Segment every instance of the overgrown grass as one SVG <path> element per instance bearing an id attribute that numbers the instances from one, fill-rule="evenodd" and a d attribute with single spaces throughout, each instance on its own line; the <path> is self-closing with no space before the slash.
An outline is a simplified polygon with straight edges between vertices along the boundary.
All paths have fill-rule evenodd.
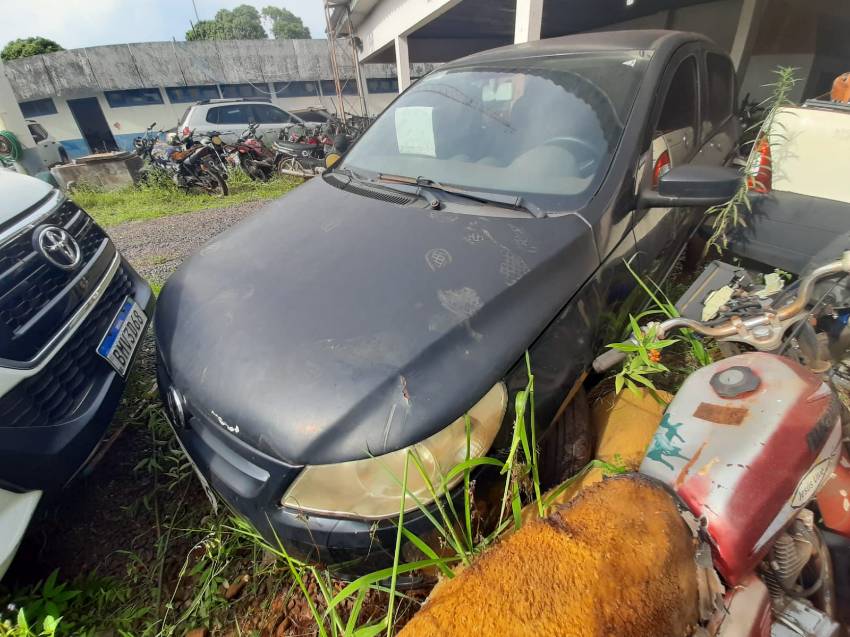
<path id="1" fill-rule="evenodd" d="M 73 190 L 72 198 L 103 226 L 107 227 L 126 222 L 157 218 L 163 216 L 223 207 L 240 203 L 273 199 L 285 194 L 301 182 L 298 178 L 275 177 L 267 182 L 256 182 L 240 171 L 234 171 L 229 174 L 228 184 L 230 191 L 229 196 L 218 198 L 201 194 L 188 194 L 178 188 L 168 179 L 157 180 L 149 185 L 141 184 L 112 191 L 81 185 Z"/>
<path id="2" fill-rule="evenodd" d="M 269 543 L 254 527 L 226 511 L 204 515 L 182 504 L 194 474 L 164 418 L 159 402 L 152 401 L 136 415 L 151 435 L 153 453 L 134 468 L 152 486 L 147 496 L 130 506 L 154 511 L 156 523 L 151 531 L 156 537 L 153 561 L 145 561 L 131 553 L 125 577 L 108 580 L 82 576 L 61 584 L 56 576 L 12 597 L 25 612 L 0 625 L 0 637 L 29 637 L 39 633 L 46 618 L 49 626 L 60 617 L 56 636 L 92 637 L 107 632 L 123 637 L 175 637 L 201 625 L 220 635 L 235 627 L 238 635 L 257 635 L 256 626 L 248 630 L 245 609 L 227 598 L 226 590 L 244 577 L 256 598 L 265 594 L 266 600 L 251 608 L 286 614 L 291 611 L 270 609 L 272 598 L 283 592 L 284 604 L 299 603 L 303 616 L 292 619 L 303 633 L 328 637 L 391 637 L 421 603 L 396 588 L 400 577 L 433 568 L 449 579 L 457 565 L 469 565 L 507 530 L 522 527 L 521 507 L 530 505 L 542 517 L 554 501 L 583 471 L 552 492 L 544 493 L 539 480 L 533 377 L 527 356 L 528 385 L 515 396 L 515 418 L 510 445 L 497 457 L 470 457 L 472 421 L 467 417 L 465 431 L 466 459 L 434 476 L 413 448 L 409 451 L 402 476 L 393 476 L 401 491 L 392 566 L 363 576 L 348 584 L 336 580 L 326 569 L 295 560 L 280 541 Z M 474 499 L 473 471 L 484 467 L 494 468 L 504 481 L 500 506 L 490 523 L 478 519 Z M 410 500 L 431 523 L 440 546 L 432 545 L 405 528 L 405 511 Z M 164 576 L 169 553 L 182 550 L 184 557 L 175 577 Z M 417 473 L 427 487 L 427 502 L 408 488 L 408 476 Z M 625 468 L 595 461 L 585 468 L 599 467 L 607 474 L 621 473 Z M 460 505 L 451 496 L 449 486 L 462 477 L 463 493 Z M 420 557 L 414 561 L 402 561 L 404 543 L 416 548 Z M 38 629 L 28 634 L 19 624 L 20 618 Z"/>

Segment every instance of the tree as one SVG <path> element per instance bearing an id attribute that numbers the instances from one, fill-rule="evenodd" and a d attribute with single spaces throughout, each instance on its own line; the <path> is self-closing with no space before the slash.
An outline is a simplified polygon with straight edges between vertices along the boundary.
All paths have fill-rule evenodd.
<path id="1" fill-rule="evenodd" d="M 271 22 L 271 31 L 276 39 L 308 39 L 312 38 L 309 28 L 304 25 L 302 19 L 287 9 L 271 6 L 267 6 L 262 11 L 262 15 Z"/>
<path id="2" fill-rule="evenodd" d="M 63 47 L 54 41 L 43 37 L 29 37 L 31 38 L 18 39 L 11 41 L 4 47 L 0 53 L 0 59 L 6 61 L 36 55 L 64 50 Z"/>
<path id="3" fill-rule="evenodd" d="M 200 40 L 263 39 L 268 37 L 262 24 L 259 12 L 252 6 L 244 4 L 236 7 L 232 10 L 220 9 L 212 20 L 202 20 L 186 33 L 187 41 Z"/>

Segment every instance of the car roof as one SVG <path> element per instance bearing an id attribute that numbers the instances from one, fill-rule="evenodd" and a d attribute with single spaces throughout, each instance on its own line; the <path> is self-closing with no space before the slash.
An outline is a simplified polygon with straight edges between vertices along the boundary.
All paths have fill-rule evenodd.
<path id="1" fill-rule="evenodd" d="M 576 53 L 637 50 L 648 51 L 675 48 L 690 41 L 701 41 L 711 45 L 711 40 L 700 34 L 680 31 L 662 30 L 621 30 L 578 34 L 540 40 L 533 42 L 501 47 L 468 56 L 445 65 L 441 68 L 487 62 L 486 63 L 549 55 Z"/>

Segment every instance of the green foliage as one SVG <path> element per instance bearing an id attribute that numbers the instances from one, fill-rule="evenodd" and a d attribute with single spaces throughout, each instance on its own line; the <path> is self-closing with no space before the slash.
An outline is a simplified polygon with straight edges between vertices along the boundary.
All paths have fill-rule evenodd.
<path id="1" fill-rule="evenodd" d="M 243 3 L 232 10 L 220 9 L 212 20 L 201 20 L 186 32 L 186 41 L 205 40 L 229 40 L 266 39 L 267 35 L 261 21 L 260 13 L 252 6 Z"/>
<path id="2" fill-rule="evenodd" d="M 308 39 L 312 38 L 309 28 L 304 25 L 302 19 L 287 9 L 271 6 L 266 6 L 262 11 L 262 16 L 271 22 L 271 31 L 276 39 Z"/>
<path id="3" fill-rule="evenodd" d="M 28 37 L 30 38 L 16 39 L 11 41 L 4 47 L 0 53 L 0 59 L 5 61 L 64 50 L 63 47 L 54 41 L 43 37 Z"/>
<path id="4" fill-rule="evenodd" d="M 765 116 L 762 122 L 753 125 L 753 129 L 758 128 L 759 132 L 748 156 L 744 172 L 745 177 L 737 191 L 730 200 L 723 204 L 711 207 L 706 214 L 712 216 L 712 233 L 705 246 L 705 255 L 713 247 L 720 253 L 728 246 L 728 235 L 737 228 L 747 226 L 745 213 L 750 215 L 752 211 L 749 195 L 751 191 L 756 190 L 752 176 L 756 169 L 760 157 L 759 148 L 759 140 L 774 140 L 782 137 L 782 133 L 777 128 L 775 120 L 780 109 L 791 104 L 790 93 L 799 79 L 794 76 L 797 69 L 791 67 L 779 67 L 773 72 L 777 77 L 776 82 L 770 85 L 772 94 L 758 106 L 765 107 Z M 775 165 L 764 169 L 773 171 Z"/>
<path id="5" fill-rule="evenodd" d="M 177 188 L 168 177 L 152 177 L 148 183 L 110 191 L 80 183 L 73 191 L 72 198 L 103 226 L 110 226 L 129 221 L 157 218 L 169 215 L 223 207 L 232 204 L 273 199 L 283 195 L 297 185 L 297 178 L 275 177 L 266 182 L 253 181 L 241 171 L 230 172 L 228 180 L 230 195 L 223 199 L 204 194 L 187 193 Z"/>
<path id="6" fill-rule="evenodd" d="M 27 617 L 26 611 L 22 608 L 18 610 L 14 623 L 10 619 L 0 622 L 0 637 L 54 637 L 56 633 L 61 618 L 56 618 L 50 615 L 46 616 L 40 621 L 31 622 Z M 41 629 L 37 628 L 40 624 Z"/>
<path id="7" fill-rule="evenodd" d="M 666 404 L 659 395 L 655 384 L 649 376 L 660 373 L 669 373 L 670 369 L 661 363 L 662 351 L 678 343 L 682 343 L 687 346 L 688 352 L 698 367 L 702 367 L 711 363 L 711 358 L 702 341 L 697 338 L 690 329 L 680 329 L 678 335 L 670 338 L 658 339 L 656 335 L 658 324 L 651 322 L 642 330 L 638 322 L 647 317 L 656 316 L 668 319 L 680 316 L 678 310 L 654 281 L 651 288 L 626 261 L 625 265 L 642 290 L 646 293 L 651 302 L 651 308 L 635 317 L 630 314 L 629 318 L 632 335 L 630 339 L 624 342 L 610 344 L 606 347 L 627 353 L 625 363 L 615 377 L 615 391 L 618 395 L 625 386 L 637 396 L 640 392 L 640 386 L 644 387 L 660 405 Z"/>

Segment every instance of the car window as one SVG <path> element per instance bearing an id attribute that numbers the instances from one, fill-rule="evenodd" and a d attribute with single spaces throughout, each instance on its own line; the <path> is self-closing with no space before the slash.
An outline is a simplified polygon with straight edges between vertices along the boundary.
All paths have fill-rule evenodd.
<path id="1" fill-rule="evenodd" d="M 697 125 L 697 70 L 696 59 L 692 56 L 681 62 L 673 77 L 666 96 L 656 128 L 656 134 L 666 134 L 675 131 L 684 131 L 693 136 Z"/>
<path id="2" fill-rule="evenodd" d="M 652 186 L 657 187 L 660 178 L 672 168 L 689 160 L 695 145 L 698 115 L 697 62 L 693 55 L 682 61 L 676 69 L 666 93 L 652 138 L 651 152 L 652 158 Z"/>
<path id="3" fill-rule="evenodd" d="M 643 51 L 608 51 L 505 60 L 449 67 L 430 73 L 390 105 L 350 150 L 343 164 L 356 172 L 430 178 L 441 183 L 490 192 L 518 195 L 547 210 L 569 210 L 584 206 L 598 188 L 616 151 L 651 54 Z"/>
<path id="4" fill-rule="evenodd" d="M 281 124 L 293 121 L 292 115 L 274 106 L 270 105 L 254 104 L 253 108 L 255 116 L 257 122 L 264 124 Z"/>
<path id="5" fill-rule="evenodd" d="M 733 114 L 734 104 L 734 94 L 735 78 L 734 69 L 731 62 L 727 57 L 714 53 L 708 53 L 706 60 L 707 71 L 703 121 L 704 130 L 704 136 L 722 124 Z"/>
<path id="6" fill-rule="evenodd" d="M 47 134 L 44 128 L 38 124 L 34 123 L 28 125 L 29 130 L 32 135 L 35 142 L 39 143 L 43 141 L 47 138 Z"/>
<path id="7" fill-rule="evenodd" d="M 232 105 L 213 107 L 208 110 L 206 117 L 206 122 L 214 124 L 248 124 L 252 116 L 250 105 L 237 105 Z"/>

